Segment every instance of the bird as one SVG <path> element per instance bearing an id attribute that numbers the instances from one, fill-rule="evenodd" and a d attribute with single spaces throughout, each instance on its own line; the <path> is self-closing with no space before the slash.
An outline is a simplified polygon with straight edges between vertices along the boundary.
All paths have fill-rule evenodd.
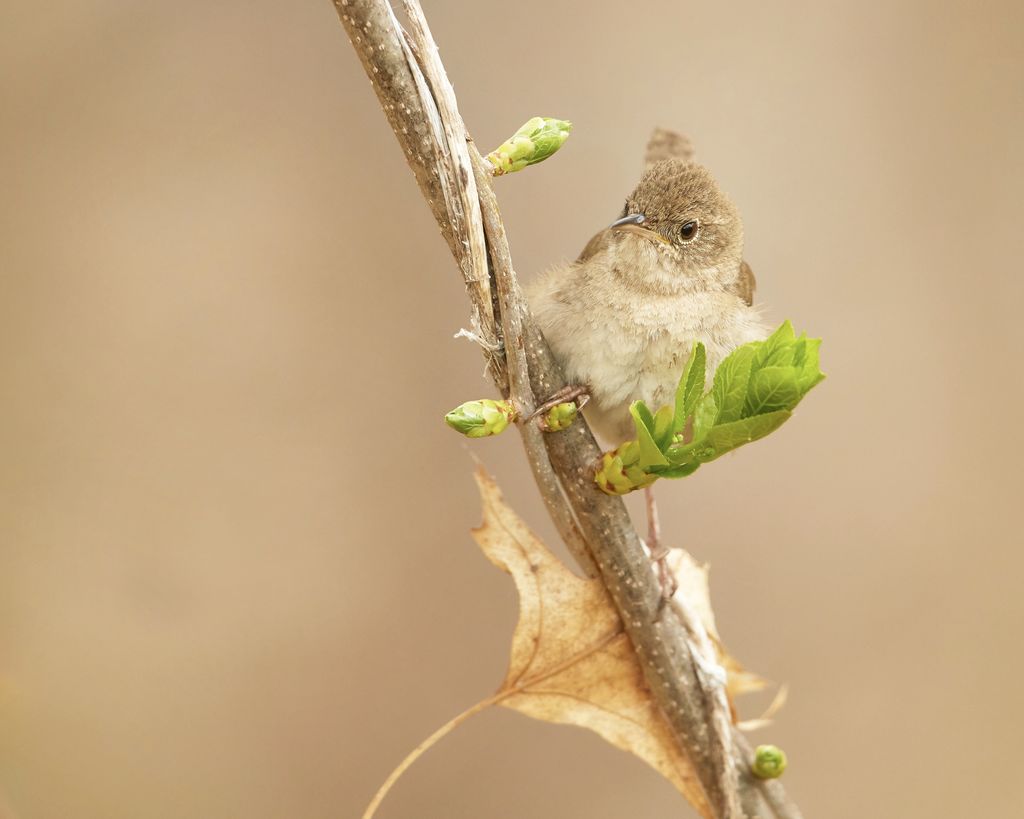
<path id="1" fill-rule="evenodd" d="M 672 403 L 685 364 L 696 342 L 705 344 L 709 380 L 718 364 L 737 346 L 767 337 L 769 331 L 753 298 L 757 280 L 743 257 L 743 225 L 739 211 L 708 169 L 696 161 L 688 138 L 658 128 L 648 144 L 648 166 L 616 219 L 590 239 L 576 261 L 547 269 L 525 288 L 530 310 L 570 385 L 577 385 L 588 399 L 582 413 L 600 440 L 613 447 L 635 437 L 629 406 L 640 399 L 653 409 Z M 647 545 L 655 560 L 664 555 L 653 494 L 647 487 L 648 532 Z"/>

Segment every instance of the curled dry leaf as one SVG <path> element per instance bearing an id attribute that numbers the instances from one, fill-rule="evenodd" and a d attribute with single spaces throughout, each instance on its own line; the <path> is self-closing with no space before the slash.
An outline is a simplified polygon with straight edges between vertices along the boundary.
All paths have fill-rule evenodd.
<path id="1" fill-rule="evenodd" d="M 736 696 L 766 689 L 771 683 L 762 677 L 745 669 L 725 648 L 718 633 L 710 599 L 708 564 L 700 564 L 685 550 L 673 549 L 667 559 L 670 569 L 677 581 L 676 597 L 686 601 L 690 609 L 699 617 L 715 648 L 717 659 L 727 673 L 727 689 L 733 709 L 734 721 L 736 716 L 733 700 Z"/>
<path id="2" fill-rule="evenodd" d="M 483 504 L 483 524 L 472 533 L 487 557 L 497 566 L 512 575 L 520 597 L 520 617 L 513 637 L 509 668 L 497 703 L 539 719 L 589 728 L 620 749 L 637 755 L 669 780 L 704 817 L 711 814 L 696 774 L 675 744 L 662 715 L 648 693 L 638 660 L 601 581 L 580 579 L 554 557 L 504 501 L 495 482 L 480 469 L 475 473 Z"/>
<path id="3" fill-rule="evenodd" d="M 726 688 L 733 722 L 743 731 L 752 731 L 769 726 L 777 713 L 785 704 L 788 694 L 788 686 L 781 685 L 767 708 L 759 717 L 740 721 L 734 700 L 737 696 L 767 689 L 773 683 L 746 668 L 727 651 L 718 633 L 710 599 L 709 576 L 709 565 L 699 563 L 685 550 L 673 549 L 667 558 L 670 569 L 677 581 L 676 597 L 684 601 L 700 620 L 708 634 L 715 651 L 717 661 L 726 672 L 727 684 Z"/>
<path id="4" fill-rule="evenodd" d="M 451 720 L 415 749 L 386 780 L 363 816 L 371 817 L 394 782 L 423 753 L 460 723 L 490 705 L 500 705 L 549 722 L 575 725 L 592 730 L 614 746 L 637 756 L 669 780 L 704 817 L 712 814 L 695 772 L 677 745 L 645 683 L 639 662 L 602 582 L 577 577 L 534 536 L 525 523 L 504 501 L 496 483 L 480 468 L 475 475 L 482 501 L 483 522 L 472 534 L 490 561 L 513 577 L 520 599 L 520 615 L 513 637 L 508 671 L 499 691 Z M 715 627 L 708 589 L 708 569 L 682 550 L 674 550 L 668 560 L 679 584 L 677 593 L 700 619 L 715 649 L 717 662 L 726 670 L 729 696 L 766 687 L 767 682 L 745 670 L 723 649 Z"/>

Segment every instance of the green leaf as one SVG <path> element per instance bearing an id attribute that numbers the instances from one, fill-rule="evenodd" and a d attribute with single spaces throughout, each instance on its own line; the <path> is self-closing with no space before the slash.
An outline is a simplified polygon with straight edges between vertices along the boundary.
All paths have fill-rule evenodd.
<path id="1" fill-rule="evenodd" d="M 803 364 L 806 358 L 806 353 L 808 340 L 806 333 L 802 333 L 798 339 L 794 342 L 793 349 L 793 355 L 792 366 L 799 369 Z"/>
<path id="2" fill-rule="evenodd" d="M 703 394 L 706 378 L 706 350 L 703 343 L 698 342 L 693 347 L 682 374 L 676 393 L 673 433 L 678 433 L 684 430 L 688 418 L 693 414 L 697 404 Z"/>
<path id="3" fill-rule="evenodd" d="M 638 438 L 642 426 L 646 431 L 653 439 L 655 423 L 653 414 L 643 401 L 639 400 L 633 403 L 630 407 L 630 411 L 634 421 L 634 425 L 638 432 Z"/>
<path id="4" fill-rule="evenodd" d="M 736 349 L 720 363 L 716 372 L 712 392 L 718 411 L 716 423 L 725 423 L 737 420 L 741 417 L 745 402 L 752 364 L 755 354 L 756 347 L 748 343 Z"/>
<path id="5" fill-rule="evenodd" d="M 804 339 L 804 348 L 802 358 L 799 364 L 794 363 L 797 368 L 796 380 L 802 396 L 817 384 L 824 379 L 825 375 L 820 371 L 819 358 L 820 339 Z"/>
<path id="6" fill-rule="evenodd" d="M 654 416 L 654 420 L 653 437 L 660 451 L 664 452 L 671 443 L 674 433 L 674 411 L 672 406 L 662 406 Z"/>
<path id="7" fill-rule="evenodd" d="M 757 371 L 751 376 L 743 414 L 745 418 L 784 409 L 789 410 L 794 408 L 802 396 L 797 383 L 797 373 L 793 367 L 771 366 Z"/>
<path id="8" fill-rule="evenodd" d="M 630 411 L 633 417 L 638 436 L 640 451 L 639 466 L 644 469 L 654 466 L 668 465 L 668 461 L 655 441 L 653 434 L 655 424 L 649 409 L 640 400 L 630 405 Z"/>
<path id="9" fill-rule="evenodd" d="M 708 432 L 714 425 L 719 414 L 716 400 L 712 394 L 708 392 L 699 403 L 693 414 L 694 421 L 693 426 L 693 442 L 699 442 L 706 436 Z"/>
<path id="10" fill-rule="evenodd" d="M 714 455 L 701 457 L 702 463 L 712 460 L 742 445 L 766 436 L 781 426 L 793 414 L 788 410 L 780 410 L 732 422 L 727 424 L 715 426 L 709 433 L 704 443 L 704 447 L 713 451 Z"/>
<path id="11" fill-rule="evenodd" d="M 661 477 L 668 478 L 679 478 L 689 476 L 699 468 L 701 464 L 700 462 L 691 462 L 678 466 L 673 466 L 658 468 L 652 468 L 651 472 Z"/>
<path id="12" fill-rule="evenodd" d="M 699 343 L 694 344 L 677 387 L 674 407 L 660 407 L 655 414 L 640 401 L 630 407 L 637 431 L 637 440 L 624 443 L 616 452 L 622 456 L 622 487 L 608 478 L 617 494 L 647 485 L 657 477 L 677 478 L 692 474 L 701 466 L 745 444 L 766 436 L 784 424 L 805 394 L 825 377 L 819 366 L 820 340 L 796 335 L 791 323 L 786 320 L 768 339 L 748 343 L 734 350 L 719 364 L 710 391 L 704 392 L 707 364 L 705 347 Z M 692 440 L 683 444 L 680 435 L 692 418 Z"/>
<path id="13" fill-rule="evenodd" d="M 699 461 L 694 454 L 707 446 L 706 440 L 710 431 L 714 428 L 717 411 L 717 407 L 713 396 L 709 393 L 703 397 L 694 412 L 693 434 L 691 442 L 672 445 L 664 452 L 673 468 Z"/>
<path id="14" fill-rule="evenodd" d="M 752 370 L 756 371 L 766 367 L 775 366 L 788 366 L 793 364 L 793 346 L 796 339 L 795 332 L 791 323 L 787 320 L 764 341 L 754 343 L 757 349 L 753 363 Z"/>

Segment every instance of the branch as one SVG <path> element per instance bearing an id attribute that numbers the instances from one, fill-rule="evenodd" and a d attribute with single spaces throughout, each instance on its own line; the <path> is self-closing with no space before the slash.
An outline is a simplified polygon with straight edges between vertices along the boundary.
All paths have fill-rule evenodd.
<path id="1" fill-rule="evenodd" d="M 503 395 L 510 396 L 526 419 L 536 405 L 536 396 L 549 396 L 567 384 L 525 303 L 516 280 L 501 218 L 490 183 L 489 170 L 469 138 L 418 0 L 402 0 L 411 23 L 408 36 L 402 31 L 387 0 L 334 0 L 335 6 L 446 240 L 462 271 L 472 306 L 474 327 L 489 357 L 489 372 Z M 561 535 L 586 573 L 602 578 L 637 653 L 651 694 L 698 776 L 716 818 L 737 819 L 744 816 L 798 819 L 799 813 L 775 781 L 770 790 L 747 774 L 752 753 L 730 723 L 722 686 L 701 641 L 702 628 L 684 608 L 663 610 L 661 588 L 621 499 L 598 492 L 592 475 L 602 453 L 582 418 L 565 431 L 543 435 L 531 420 L 519 424 L 527 456 L 547 507 Z"/>
<path id="2" fill-rule="evenodd" d="M 505 344 L 505 366 L 508 388 L 502 392 L 512 399 L 523 418 L 528 418 L 537 404 L 530 383 L 523 341 L 522 298 L 513 270 L 506 236 L 489 179 L 490 171 L 467 135 L 456 101 L 427 22 L 416 0 L 404 0 L 414 51 L 421 58 L 423 70 L 446 120 L 445 133 L 455 143 L 451 153 L 460 160 L 459 177 L 464 180 L 467 197 L 471 189 L 475 207 L 465 209 L 476 217 L 481 236 L 485 234 L 491 262 L 489 279 L 495 284 L 500 315 L 500 332 Z M 519 426 L 531 467 L 549 512 L 572 554 L 590 576 L 597 576 L 587 548 L 568 508 L 562 498 L 557 479 L 545 451 L 542 432 L 536 424 L 526 422 Z M 486 261 L 474 258 L 474 264 L 482 264 L 484 272 L 488 270 Z"/>
<path id="3" fill-rule="evenodd" d="M 472 323 L 488 361 L 488 370 L 497 385 L 506 393 L 507 384 L 502 358 L 496 353 L 501 349 L 484 252 L 478 202 L 467 186 L 472 175 L 465 149 L 453 159 L 439 107 L 407 42 L 400 34 L 401 28 L 389 3 L 384 0 L 334 0 L 334 4 L 386 116 L 445 239 L 460 267 L 472 307 Z M 456 121 L 461 128 L 461 119 L 446 108 L 448 128 Z"/>

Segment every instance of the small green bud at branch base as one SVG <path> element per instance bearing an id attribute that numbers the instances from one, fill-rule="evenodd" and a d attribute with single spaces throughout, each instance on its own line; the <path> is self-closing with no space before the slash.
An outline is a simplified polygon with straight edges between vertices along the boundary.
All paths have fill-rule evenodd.
<path id="1" fill-rule="evenodd" d="M 500 434 L 517 418 L 517 412 L 511 401 L 503 400 L 482 399 L 464 403 L 446 414 L 445 421 L 453 429 L 470 438 L 481 438 Z"/>
<path id="2" fill-rule="evenodd" d="M 569 428 L 577 417 L 579 410 L 576 402 L 565 402 L 556 405 L 549 410 L 543 417 L 543 425 L 545 430 L 550 432 L 559 431 Z"/>
<path id="3" fill-rule="evenodd" d="M 493 169 L 494 176 L 516 172 L 530 165 L 541 162 L 557 152 L 569 136 L 572 126 L 569 121 L 545 117 L 534 117 L 527 122 L 512 136 L 485 157 Z"/>
<path id="4" fill-rule="evenodd" d="M 652 484 L 659 476 L 646 472 L 640 465 L 640 446 L 638 442 L 631 441 L 610 452 L 604 452 L 594 479 L 601 490 L 610 495 L 624 495 Z"/>
<path id="5" fill-rule="evenodd" d="M 781 777 L 787 766 L 787 759 L 785 753 L 775 745 L 760 745 L 755 750 L 755 756 L 752 768 L 754 775 L 762 779 L 769 779 Z"/>

